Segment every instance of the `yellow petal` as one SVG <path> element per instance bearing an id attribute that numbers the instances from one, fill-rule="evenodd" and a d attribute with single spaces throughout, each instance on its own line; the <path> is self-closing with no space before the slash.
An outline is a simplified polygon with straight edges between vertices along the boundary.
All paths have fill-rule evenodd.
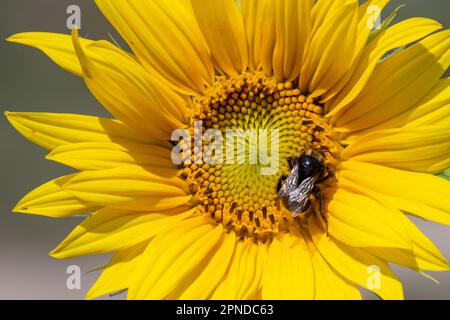
<path id="1" fill-rule="evenodd" d="M 62 189 L 61 186 L 76 175 L 69 175 L 53 180 L 42 185 L 29 193 L 23 198 L 19 202 L 14 209 L 14 212 L 47 216 L 55 218 L 62 218 L 84 213 L 88 213 L 96 210 L 98 206 L 89 203 L 77 198 L 70 193 Z"/>
<path id="2" fill-rule="evenodd" d="M 408 250 L 411 248 L 406 230 L 402 227 L 401 220 L 395 219 L 395 215 L 391 213 L 390 209 L 369 198 L 344 190 L 341 189 L 337 190 L 328 190 L 327 194 L 332 198 L 328 204 L 328 208 L 330 215 L 328 223 L 329 227 L 328 231 L 333 237 L 350 246 L 359 247 L 377 247 L 400 248 Z"/>
<path id="3" fill-rule="evenodd" d="M 346 110 L 349 106 L 361 93 L 364 89 L 380 59 L 387 53 L 392 50 L 406 45 L 422 38 L 443 27 L 442 25 L 433 20 L 422 18 L 412 18 L 400 22 L 384 31 L 364 49 L 355 71 L 346 86 L 338 96 L 332 101 L 328 107 L 331 110 L 330 115 L 337 117 L 342 112 Z"/>
<path id="4" fill-rule="evenodd" d="M 435 86 L 450 64 L 450 30 L 432 35 L 409 48 L 396 54 L 380 63 L 375 69 L 367 85 L 360 95 L 346 111 L 337 118 L 336 123 L 338 130 L 348 132 L 372 127 L 406 111 L 418 102 Z"/>
<path id="5" fill-rule="evenodd" d="M 139 136 L 119 121 L 115 120 L 97 117 L 72 114 L 42 113 L 19 113 L 7 112 L 5 114 L 8 120 L 14 127 L 18 131 L 29 140 L 46 149 L 52 150 L 57 147 L 74 143 L 89 142 L 115 142 L 119 143 L 124 142 L 151 142 L 154 140 L 147 140 L 143 137 Z"/>
<path id="6" fill-rule="evenodd" d="M 417 266 L 419 270 L 445 271 L 449 270 L 450 266 L 447 260 L 429 238 L 423 234 L 423 232 L 412 222 L 406 217 L 403 217 L 405 221 L 403 225 L 407 228 L 410 238 L 413 244 L 413 250 L 415 258 L 417 262 Z"/>
<path id="7" fill-rule="evenodd" d="M 339 174 L 339 180 L 343 185 L 352 184 L 357 184 L 360 191 L 382 202 L 404 211 L 426 219 L 445 224 L 450 225 L 450 203 L 448 200 L 450 197 L 450 182 L 442 178 L 428 174 L 409 172 L 373 164 L 353 161 L 346 161 L 341 164 L 342 168 Z"/>
<path id="8" fill-rule="evenodd" d="M 354 161 L 376 163 L 400 169 L 438 174 L 450 166 L 450 127 L 447 125 L 429 125 L 431 126 L 408 127 L 397 129 L 389 129 L 376 131 L 363 136 L 351 143 L 342 153 L 342 159 L 350 159 Z"/>
<path id="9" fill-rule="evenodd" d="M 395 120 L 405 125 L 405 127 L 416 127 L 437 124 L 443 124 L 450 125 L 450 78 L 446 78 L 441 80 L 440 80 L 433 90 L 431 90 L 427 96 L 413 108 L 408 112 L 399 116 L 400 119 L 395 118 Z"/>
<path id="10" fill-rule="evenodd" d="M 331 13 L 325 16 L 323 23 L 318 29 L 312 38 L 308 56 L 303 66 L 300 76 L 300 86 L 304 89 L 308 89 L 311 97 L 318 97 L 322 95 L 332 88 L 350 69 L 356 56 L 355 51 L 357 39 L 358 9 L 358 1 L 343 1 L 339 0 L 342 4 Z"/>
<path id="11" fill-rule="evenodd" d="M 157 236 L 150 244 L 143 255 L 143 262 L 135 273 L 133 283 L 129 291 L 129 298 L 136 299 L 161 299 L 165 298 L 178 288 L 179 283 L 199 266 L 205 259 L 208 260 L 212 249 L 219 240 L 223 232 L 221 225 L 215 227 L 211 225 L 211 220 L 205 217 L 201 217 L 192 218 L 173 226 L 172 230 L 163 233 Z"/>
<path id="12" fill-rule="evenodd" d="M 179 178 L 174 176 L 173 170 L 161 169 L 155 169 L 151 172 L 144 168 L 137 166 L 129 165 L 113 169 L 93 171 L 86 171 L 77 174 L 63 185 L 62 188 L 79 198 L 85 201 L 101 205 L 119 208 L 142 211 L 153 211 L 164 210 L 177 207 L 185 204 L 192 198 L 185 182 Z"/>
<path id="13" fill-rule="evenodd" d="M 150 1 L 132 0 L 128 1 L 106 0 L 96 0 L 98 7 L 129 44 L 141 62 L 149 71 L 153 75 L 172 89 L 190 95 L 203 93 L 206 84 L 212 82 L 213 70 L 212 62 L 204 39 L 200 31 L 188 1 L 184 0 L 172 1 Z"/>
<path id="14" fill-rule="evenodd" d="M 186 101 L 180 96 L 149 76 L 148 72 L 132 59 L 124 55 L 119 59 L 114 60 L 116 71 L 122 75 L 121 77 L 114 77 L 110 74 L 104 72 L 94 64 L 84 52 L 79 42 L 76 30 L 73 30 L 73 39 L 76 52 L 83 69 L 83 76 L 87 86 L 100 103 L 115 116 L 136 131 L 149 137 L 167 141 L 175 129 L 182 128 L 187 110 Z"/>
<path id="15" fill-rule="evenodd" d="M 309 46 L 311 34 L 311 9 L 314 1 L 310 0 L 297 1 L 299 0 L 287 0 L 285 1 L 275 1 L 276 33 L 276 42 L 273 57 L 273 71 L 275 76 L 282 81 L 288 81 L 292 80 L 298 76 L 307 50 Z"/>
<path id="16" fill-rule="evenodd" d="M 134 164 L 147 167 L 171 169 L 175 168 L 171 160 L 171 152 L 168 148 L 164 148 L 154 145 L 134 143 L 124 143 L 120 144 L 103 142 L 85 142 L 83 143 L 77 143 L 61 146 L 53 150 L 46 158 L 72 167 L 79 170 L 95 170 L 110 169 L 126 165 Z"/>
<path id="17" fill-rule="evenodd" d="M 160 233 L 165 232 L 181 221 L 191 216 L 197 210 L 187 207 L 181 207 L 165 212 L 157 213 L 139 212 L 139 213 L 108 208 L 100 210 L 77 226 L 68 237 L 51 252 L 51 256 L 58 259 L 63 259 L 86 255 L 106 253 L 123 250 L 150 239 Z"/>
<path id="18" fill-rule="evenodd" d="M 385 207 L 390 209 L 385 214 L 385 220 L 394 220 L 397 224 L 404 232 L 403 236 L 407 238 L 411 248 L 410 250 L 391 248 L 366 248 L 368 251 L 384 260 L 393 262 L 397 264 L 418 270 L 430 270 L 437 271 L 448 270 L 449 266 L 448 262 L 436 247 L 416 226 L 413 222 L 400 211 L 391 206 L 387 203 L 381 202 Z M 355 184 L 348 181 L 342 181 L 341 187 L 353 191 L 351 192 L 366 194 L 366 190 Z M 377 201 L 381 201 L 375 198 L 372 198 Z"/>
<path id="19" fill-rule="evenodd" d="M 235 76 L 245 71 L 248 65 L 248 53 L 246 35 L 242 16 L 235 0 L 191 0 L 192 5 L 199 25 L 205 38 L 212 55 L 219 68 L 229 75 Z"/>
<path id="20" fill-rule="evenodd" d="M 272 75 L 272 64 L 276 38 L 275 2 L 274 0 L 243 0 L 241 5 L 245 28 L 247 36 L 247 41 L 249 52 L 249 66 L 253 69 L 256 69 L 260 64 L 267 75 Z"/>
<path id="21" fill-rule="evenodd" d="M 262 288 L 262 298 L 271 300 L 275 299 L 292 300 L 314 299 L 315 289 L 314 272 L 311 260 L 312 258 L 305 243 L 303 238 L 285 234 L 285 235 L 275 238 L 270 245 L 268 252 L 266 267 L 265 266 Z"/>
<path id="22" fill-rule="evenodd" d="M 266 252 L 265 245 L 259 242 L 255 242 L 250 238 L 243 240 L 237 241 L 235 250 L 230 262 L 229 263 L 229 268 L 224 278 L 215 291 L 211 299 L 228 300 L 240 300 L 257 299 L 260 287 L 263 268 Z"/>
<path id="23" fill-rule="evenodd" d="M 222 237 L 218 242 L 215 249 L 214 247 L 211 251 L 211 257 L 209 261 L 207 261 L 205 265 L 201 265 L 197 272 L 190 278 L 188 278 L 184 281 L 186 289 L 176 297 L 182 300 L 198 300 L 210 299 L 215 289 L 226 274 L 230 262 L 236 245 L 236 235 L 233 233 L 224 233 Z"/>
<path id="24" fill-rule="evenodd" d="M 323 25 L 326 18 L 329 19 L 329 15 L 333 14 L 339 6 L 343 5 L 345 1 L 338 0 L 340 1 L 321 0 L 317 0 L 312 9 L 311 15 L 312 21 L 312 35 L 316 34 L 320 27 Z"/>
<path id="25" fill-rule="evenodd" d="M 39 49 L 49 56 L 58 66 L 81 77 L 83 72 L 80 64 L 76 55 L 72 40 L 69 35 L 53 33 L 37 32 L 28 32 L 14 35 L 7 39 L 8 41 L 30 46 Z M 123 56 L 128 54 L 106 41 L 94 41 L 80 38 L 80 44 L 88 57 L 92 60 L 94 64 L 104 72 L 113 75 L 117 75 L 116 68 L 111 62 Z"/>
<path id="26" fill-rule="evenodd" d="M 403 113 L 398 115 L 387 121 L 368 129 L 355 132 L 345 137 L 345 141 L 353 141 L 358 138 L 369 133 L 380 130 L 385 129 L 404 127 L 411 128 L 416 127 L 433 125 L 450 124 L 450 108 L 447 107 L 450 103 L 450 78 L 446 78 L 441 80 L 435 85 L 433 89 L 429 91 L 425 97 L 419 102 Z"/>
<path id="27" fill-rule="evenodd" d="M 325 103 L 332 99 L 344 89 L 358 66 L 360 59 L 364 52 L 365 47 L 372 31 L 372 25 L 380 15 L 385 6 L 388 4 L 389 0 L 370 0 L 363 3 L 358 10 L 358 25 L 354 27 L 357 28 L 356 41 L 352 56 L 347 57 L 350 61 L 350 68 L 342 78 L 334 85 L 328 85 L 330 88 L 322 98 L 321 96 L 321 102 Z M 340 1 L 332 1 L 337 3 Z"/>
<path id="28" fill-rule="evenodd" d="M 126 289 L 129 287 L 132 273 L 134 272 L 140 262 L 140 258 L 148 243 L 144 242 L 133 247 L 117 252 L 113 257 L 109 263 L 104 269 L 101 275 L 95 283 L 90 289 L 86 296 L 86 299 L 91 300 L 107 294 L 118 292 Z"/>
<path id="29" fill-rule="evenodd" d="M 324 236 L 322 231 L 318 231 L 317 223 L 311 220 L 310 227 L 314 235 L 313 239 L 318 250 L 322 256 L 332 268 L 345 278 L 357 285 L 372 291 L 384 299 L 403 299 L 403 291 L 401 282 L 396 277 L 388 265 L 388 264 L 372 255 L 362 249 L 352 247 L 342 244 L 337 241 Z M 378 270 L 379 282 L 372 282 L 371 273 L 374 267 Z"/>
<path id="30" fill-rule="evenodd" d="M 409 220 L 406 216 L 399 214 L 398 218 L 402 217 L 403 221 L 403 226 L 407 228 L 412 246 L 412 251 L 408 251 L 404 250 L 387 248 L 368 248 L 368 251 L 384 260 L 390 261 L 396 264 L 410 268 L 418 271 L 422 270 L 439 271 L 446 271 L 450 269 L 450 266 L 446 259 L 434 244 L 416 227 L 414 223 Z"/>
<path id="31" fill-rule="evenodd" d="M 357 286 L 344 278 L 334 271 L 330 267 L 317 251 L 312 257 L 311 261 L 314 269 L 315 289 L 315 294 L 314 296 L 316 300 L 361 300 L 362 298 Z"/>

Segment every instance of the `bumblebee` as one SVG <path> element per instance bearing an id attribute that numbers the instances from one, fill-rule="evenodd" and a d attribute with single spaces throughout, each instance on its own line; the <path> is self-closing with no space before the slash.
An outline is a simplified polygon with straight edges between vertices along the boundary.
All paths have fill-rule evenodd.
<path id="1" fill-rule="evenodd" d="M 304 150 L 299 156 L 288 159 L 291 172 L 288 176 L 282 176 L 278 182 L 277 191 L 279 197 L 282 201 L 285 207 L 291 212 L 293 217 L 296 217 L 310 212 L 312 196 L 319 201 L 320 213 L 324 221 L 327 222 L 326 216 L 324 212 L 324 207 L 322 193 L 318 185 L 333 176 L 327 166 L 323 155 L 317 151 L 313 150 Z"/>

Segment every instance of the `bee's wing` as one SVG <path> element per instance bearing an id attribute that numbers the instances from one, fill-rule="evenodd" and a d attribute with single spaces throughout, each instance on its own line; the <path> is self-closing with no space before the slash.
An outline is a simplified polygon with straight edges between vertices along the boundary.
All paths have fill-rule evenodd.
<path id="1" fill-rule="evenodd" d="M 288 175 L 284 181 L 279 193 L 280 196 L 287 196 L 296 188 L 297 188 L 299 178 L 298 177 L 295 173 L 295 169 L 296 171 L 295 167 L 291 172 L 290 175 Z"/>
<path id="2" fill-rule="evenodd" d="M 294 201 L 299 201 L 305 197 L 309 199 L 309 195 L 310 196 L 315 185 L 316 178 L 312 177 L 307 177 L 309 178 L 304 179 L 300 184 L 291 194 L 292 195 L 291 199 Z"/>
<path id="3" fill-rule="evenodd" d="M 309 204 L 310 196 L 314 187 L 316 178 L 312 177 L 307 177 L 309 178 L 304 179 L 298 187 L 289 194 L 289 200 L 291 204 L 291 210 L 297 215 L 301 213 L 307 209 Z"/>
<path id="4" fill-rule="evenodd" d="M 299 179 L 298 175 L 296 173 L 297 169 L 298 171 L 298 166 L 295 166 L 294 168 L 289 175 L 285 181 L 287 185 L 293 186 L 297 186 Z"/>

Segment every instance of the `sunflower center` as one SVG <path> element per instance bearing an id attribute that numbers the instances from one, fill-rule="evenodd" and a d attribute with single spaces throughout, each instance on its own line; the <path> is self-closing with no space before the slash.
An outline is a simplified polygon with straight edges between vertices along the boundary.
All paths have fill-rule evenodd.
<path id="1" fill-rule="evenodd" d="M 193 98 L 194 111 L 190 118 L 190 127 L 193 134 L 197 131 L 208 137 L 208 142 L 202 141 L 185 154 L 185 158 L 191 161 L 185 162 L 183 175 L 195 195 L 194 202 L 202 214 L 211 216 L 218 222 L 244 236 L 255 236 L 263 238 L 287 229 L 292 222 L 292 214 L 281 205 L 278 197 L 277 186 L 281 176 L 288 175 L 290 171 L 288 159 L 297 156 L 305 149 L 319 150 L 324 153 L 326 160 L 331 166 L 338 149 L 334 133 L 324 116 L 324 107 L 303 93 L 295 82 L 278 83 L 273 79 L 266 78 L 261 72 L 244 74 L 237 78 L 217 77 L 214 87 L 209 88 L 208 96 Z M 223 151 L 210 147 L 214 144 L 223 147 Z M 198 161 L 206 157 L 211 161 Z M 212 139 L 210 132 L 215 132 Z M 230 140 L 230 133 L 235 135 Z"/>

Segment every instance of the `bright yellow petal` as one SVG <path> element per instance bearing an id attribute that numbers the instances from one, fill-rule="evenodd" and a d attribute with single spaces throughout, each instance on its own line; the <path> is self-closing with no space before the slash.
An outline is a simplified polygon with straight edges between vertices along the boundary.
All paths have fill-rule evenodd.
<path id="1" fill-rule="evenodd" d="M 175 168 L 171 160 L 171 152 L 168 148 L 164 148 L 154 145 L 134 143 L 124 143 L 120 144 L 101 142 L 85 142 L 83 143 L 77 143 L 61 146 L 53 150 L 46 158 L 72 167 L 79 170 L 98 170 L 115 168 L 126 165 L 139 165 L 145 167 L 172 169 Z"/>
<path id="2" fill-rule="evenodd" d="M 237 241 L 234 253 L 229 263 L 229 268 L 222 281 L 213 294 L 212 299 L 225 300 L 239 300 L 258 299 L 259 293 L 264 263 L 265 263 L 266 249 L 265 245 L 250 238 L 243 240 Z"/>
<path id="3" fill-rule="evenodd" d="M 373 164 L 353 161 L 347 161 L 342 163 L 342 169 L 339 173 L 339 180 L 342 185 L 347 185 L 356 184 L 360 192 L 368 195 L 382 202 L 404 211 L 426 219 L 445 224 L 450 225 L 450 203 L 448 200 L 450 197 L 450 182 L 442 178 L 428 174 L 409 172 Z"/>
<path id="4" fill-rule="evenodd" d="M 235 0 L 191 0 L 192 5 L 199 25 L 201 29 L 214 59 L 220 69 L 229 75 L 235 76 L 245 71 L 248 65 L 248 53 L 246 35 L 242 15 Z"/>
<path id="5" fill-rule="evenodd" d="M 192 216 L 196 209 L 191 209 L 188 207 L 181 207 L 164 212 L 158 213 L 139 212 L 139 213 L 108 208 L 103 209 L 97 212 L 77 226 L 68 237 L 51 252 L 51 256 L 58 259 L 63 259 L 86 255 L 106 253 L 123 250 L 150 239 L 160 233 L 166 232 L 176 224 L 183 220 Z"/>
<path id="6" fill-rule="evenodd" d="M 346 86 L 358 66 L 360 59 L 364 52 L 367 42 L 372 31 L 372 23 L 376 21 L 384 8 L 388 4 L 389 0 L 368 0 L 358 8 L 358 25 L 354 27 L 357 28 L 356 41 L 352 56 L 346 57 L 351 60 L 349 62 L 350 68 L 342 78 L 334 85 L 330 86 L 330 84 L 326 85 L 330 88 L 322 98 L 321 96 L 321 102 L 325 103 L 337 96 Z M 338 1 L 332 1 L 337 3 Z"/>
<path id="7" fill-rule="evenodd" d="M 276 33 L 276 42 L 273 57 L 273 71 L 275 76 L 282 81 L 290 81 L 297 77 L 303 64 L 303 61 L 309 46 L 311 34 L 311 9 L 314 1 L 310 0 L 297 1 L 299 0 L 287 0 L 285 1 L 275 1 Z"/>
<path id="8" fill-rule="evenodd" d="M 167 141 L 174 130 L 183 127 L 187 110 L 187 102 L 180 96 L 149 76 L 148 72 L 132 59 L 124 55 L 115 61 L 117 72 L 122 74 L 122 77 L 113 77 L 95 66 L 83 50 L 78 40 L 77 31 L 73 30 L 74 46 L 83 69 L 83 74 L 86 85 L 103 106 L 115 116 L 136 131 L 146 136 Z"/>
<path id="9" fill-rule="evenodd" d="M 195 273 L 191 278 L 187 278 L 183 283 L 182 287 L 187 289 L 178 291 L 182 291 L 176 298 L 183 300 L 198 300 L 210 299 L 213 293 L 220 282 L 224 278 L 235 249 L 236 243 L 236 235 L 233 233 L 224 233 L 222 237 L 217 244 L 216 247 L 211 250 L 211 257 L 204 265 L 200 265 Z"/>
<path id="10" fill-rule="evenodd" d="M 404 221 L 403 225 L 408 231 L 413 247 L 414 256 L 417 262 L 418 269 L 423 270 L 441 271 L 445 270 L 446 271 L 450 269 L 450 266 L 447 260 L 442 254 L 439 250 L 427 236 L 411 221 L 406 217 L 403 216 Z"/>
<path id="11" fill-rule="evenodd" d="M 187 94 L 196 94 L 203 93 L 206 84 L 212 82 L 213 68 L 206 44 L 200 31 L 188 1 L 184 0 L 172 1 L 150 1 L 132 0 L 128 1 L 116 0 L 95 0 L 98 6 L 102 12 L 125 39 L 138 57 L 141 63 L 147 68 L 149 72 L 174 90 Z"/>
<path id="12" fill-rule="evenodd" d="M 103 270 L 101 275 L 96 282 L 90 289 L 86 296 L 86 299 L 91 300 L 107 294 L 115 293 L 128 288 L 130 284 L 133 272 L 134 272 L 140 262 L 140 258 L 147 245 L 147 241 L 135 246 L 116 253 L 107 266 Z"/>
<path id="13" fill-rule="evenodd" d="M 275 238 L 270 245 L 268 252 L 267 260 L 263 278 L 262 289 L 262 298 L 271 300 L 275 299 L 292 300 L 314 299 L 315 291 L 314 270 L 311 262 L 312 258 L 302 236 L 293 236 L 289 234 L 285 235 Z"/>
<path id="14" fill-rule="evenodd" d="M 42 185 L 29 193 L 23 198 L 19 202 L 14 209 L 14 212 L 47 216 L 55 218 L 62 218 L 84 213 L 88 213 L 96 210 L 99 207 L 77 198 L 60 187 L 76 175 L 69 175 L 53 180 Z"/>
<path id="15" fill-rule="evenodd" d="M 435 86 L 450 64 L 450 29 L 430 36 L 411 47 L 400 52 L 379 64 L 375 69 L 367 85 L 360 95 L 347 110 L 336 119 L 336 126 L 339 131 L 350 132 L 372 127 L 403 113 L 417 103 Z"/>
<path id="16" fill-rule="evenodd" d="M 255 70 L 260 64 L 267 75 L 272 75 L 272 64 L 276 38 L 275 4 L 275 0 L 243 0 L 241 6 L 247 37 L 247 41 L 249 52 L 249 66 Z"/>
<path id="17" fill-rule="evenodd" d="M 108 170 L 88 171 L 82 172 L 77 174 L 63 185 L 62 188 L 79 198 L 85 201 L 101 205 L 132 210 L 145 211 L 153 211 L 164 210 L 177 207 L 185 204 L 192 198 L 185 182 L 179 178 L 174 176 L 173 170 L 161 169 L 153 169 L 152 172 L 142 167 L 130 165 Z"/>
<path id="18" fill-rule="evenodd" d="M 315 35 L 321 26 L 323 25 L 326 18 L 328 19 L 327 15 L 328 16 L 335 12 L 337 7 L 341 6 L 345 2 L 338 0 L 340 1 L 321 0 L 317 0 L 314 5 L 312 9 L 311 15 L 312 21 L 312 35 Z"/>
<path id="19" fill-rule="evenodd" d="M 346 86 L 338 96 L 332 101 L 328 107 L 331 110 L 330 115 L 336 116 L 348 108 L 350 104 L 359 96 L 364 89 L 380 59 L 387 53 L 392 50 L 406 45 L 422 38 L 443 27 L 442 25 L 433 20 L 422 18 L 412 18 L 400 22 L 384 31 L 374 40 L 367 46 L 362 54 L 357 67 L 353 74 L 352 78 L 348 82 Z"/>
<path id="20" fill-rule="evenodd" d="M 328 231 L 333 237 L 350 246 L 359 247 L 376 247 L 399 248 L 409 250 L 411 247 L 407 233 L 397 218 L 390 212 L 389 208 L 385 207 L 369 198 L 341 189 L 337 190 L 328 190 L 327 194 L 332 198 L 327 206 L 330 214 L 328 224 Z"/>
<path id="21" fill-rule="evenodd" d="M 403 237 L 407 238 L 411 248 L 410 250 L 391 248 L 364 248 L 384 260 L 393 262 L 397 264 L 418 270 L 430 270 L 437 271 L 448 270 L 449 265 L 446 259 L 435 246 L 405 214 L 386 203 L 382 202 L 385 208 L 385 220 L 393 220 L 398 225 L 398 229 L 403 230 Z M 349 183 L 349 181 L 343 181 L 341 187 L 356 193 L 367 193 L 358 185 Z M 372 198 L 378 202 L 380 199 Z"/>
<path id="22" fill-rule="evenodd" d="M 37 48 L 46 54 L 60 67 L 81 77 L 83 72 L 75 51 L 71 37 L 69 35 L 53 33 L 35 32 L 27 32 L 14 35 L 7 39 L 8 41 L 22 44 Z M 110 62 L 116 59 L 120 59 L 122 55 L 129 55 L 107 41 L 94 41 L 80 38 L 80 44 L 88 57 L 92 60 L 94 64 L 104 72 L 113 75 L 117 75 L 116 67 Z M 130 59 L 134 59 L 130 54 Z"/>
<path id="23" fill-rule="evenodd" d="M 313 239 L 317 248 L 322 256 L 334 270 L 353 283 L 372 291 L 384 299 L 403 299 L 403 291 L 401 282 L 396 277 L 386 262 L 371 255 L 364 250 L 342 244 L 323 235 L 323 232 L 318 230 L 317 223 L 311 220 L 310 227 L 314 235 Z M 370 281 L 371 269 L 374 265 L 379 269 L 380 285 L 375 285 Z"/>
<path id="24" fill-rule="evenodd" d="M 399 120 L 398 118 L 393 119 L 394 121 L 398 121 L 405 124 L 406 128 L 442 124 L 450 125 L 450 78 L 446 78 L 439 81 L 438 85 L 420 102 L 408 112 L 399 116 Z"/>
<path id="25" fill-rule="evenodd" d="M 141 137 L 135 133 L 122 123 L 120 121 L 97 117 L 72 114 L 42 113 L 19 113 L 7 112 L 5 115 L 10 123 L 24 136 L 31 141 L 46 149 L 52 150 L 60 146 L 76 143 L 87 142 L 115 142 L 119 143 L 136 142 L 153 142 L 153 140 Z M 165 141 L 164 145 L 168 145 Z"/>
<path id="26" fill-rule="evenodd" d="M 421 232 L 419 228 L 405 216 L 398 213 L 397 218 L 403 218 L 403 227 L 407 229 L 412 247 L 412 252 L 403 250 L 387 248 L 389 249 L 381 248 L 368 248 L 368 251 L 384 260 L 390 261 L 396 264 L 411 268 L 418 271 L 422 270 L 439 271 L 446 271 L 450 269 L 450 266 L 446 259 L 434 244 Z"/>
<path id="27" fill-rule="evenodd" d="M 307 89 L 311 97 L 315 98 L 323 95 L 335 85 L 350 70 L 356 56 L 355 51 L 357 40 L 358 8 L 358 2 L 339 0 L 342 5 L 336 7 L 332 14 L 326 15 L 322 24 L 312 38 L 309 52 L 301 71 L 300 78 L 300 85 L 303 89 Z"/>
<path id="28" fill-rule="evenodd" d="M 211 220 L 205 217 L 198 217 L 189 219 L 177 225 L 173 226 L 172 230 L 160 234 L 152 241 L 144 253 L 142 260 L 146 262 L 141 264 L 135 273 L 133 283 L 129 291 L 129 298 L 136 299 L 161 299 L 165 298 L 178 289 L 179 283 L 192 272 L 194 272 L 201 263 L 211 255 L 211 251 L 219 240 L 223 233 L 221 225 L 215 227 L 211 224 Z"/>
<path id="29" fill-rule="evenodd" d="M 441 80 L 435 85 L 433 89 L 429 91 L 425 97 L 419 102 L 403 113 L 398 115 L 387 121 L 368 129 L 355 132 L 345 137 L 345 140 L 349 142 L 353 141 L 358 138 L 372 132 L 384 129 L 398 128 L 402 127 L 409 128 L 424 126 L 447 124 L 448 126 L 450 123 L 450 108 L 448 107 L 450 104 L 450 78 L 446 78 Z"/>
<path id="30" fill-rule="evenodd" d="M 315 294 L 314 296 L 316 300 L 362 300 L 361 294 L 356 285 L 347 280 L 342 277 L 331 268 L 318 252 L 312 255 L 312 264 L 314 269 L 315 287 Z"/>
<path id="31" fill-rule="evenodd" d="M 429 125 L 431 126 L 408 127 L 397 129 L 390 129 L 382 130 L 367 134 L 354 141 L 342 152 L 341 157 L 345 160 L 350 159 L 354 161 L 375 163 L 406 170 L 416 171 L 437 174 L 450 167 L 450 127 L 447 125 Z"/>
<path id="32" fill-rule="evenodd" d="M 427 96 L 413 108 L 408 112 L 399 116 L 398 118 L 394 118 L 393 121 L 398 121 L 408 128 L 438 124 L 445 124 L 450 125 L 450 78 L 446 78 L 441 80 L 440 80 L 433 90 L 431 90 Z M 393 123 L 389 124 L 393 126 Z"/>

